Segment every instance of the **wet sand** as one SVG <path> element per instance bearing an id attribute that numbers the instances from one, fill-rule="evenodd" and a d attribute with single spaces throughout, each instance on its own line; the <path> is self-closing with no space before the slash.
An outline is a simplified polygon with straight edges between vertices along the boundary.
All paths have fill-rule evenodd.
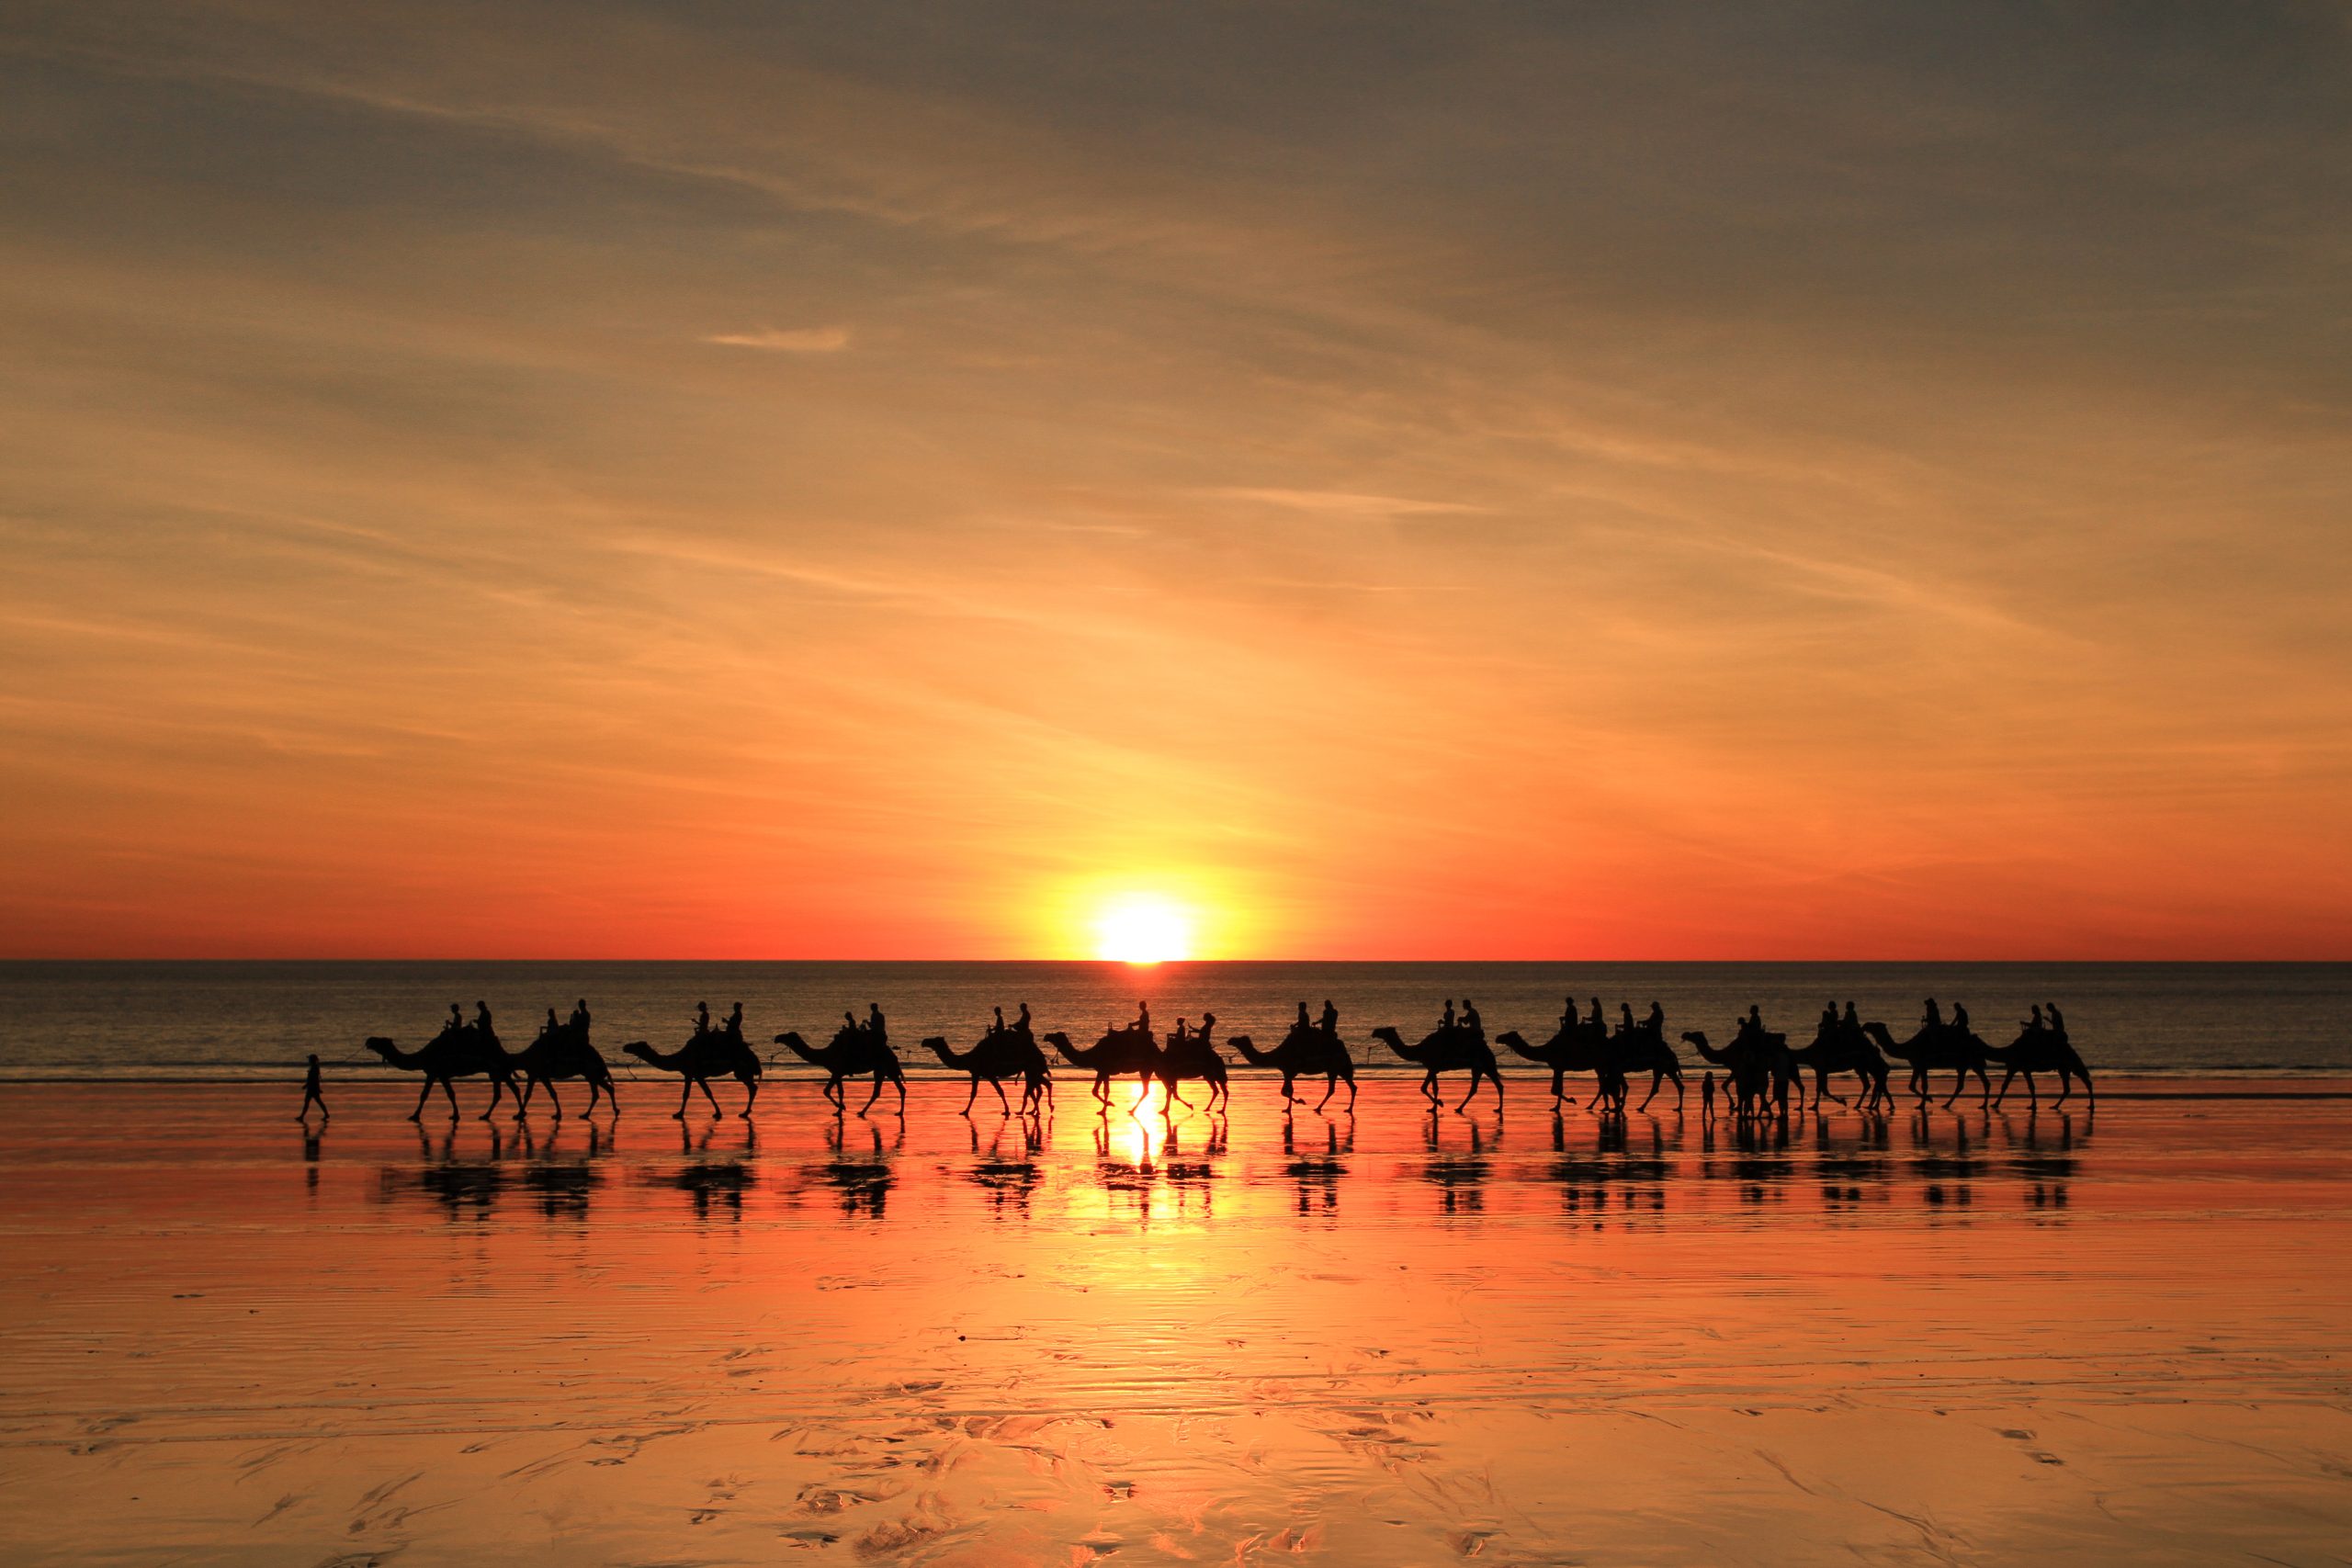
<path id="1" fill-rule="evenodd" d="M 325 1135 L 306 1141 L 278 1088 L 17 1085 L 1 1092 L 0 1559 L 8 1562 L 340 1563 L 383 1562 L 1117 1563 L 1295 1561 L 1382 1563 L 2344 1562 L 2352 1529 L 2352 1104 L 2332 1100 L 2111 1100 L 2097 1111 L 1809 1116 L 1755 1137 L 1697 1114 L 1555 1120 L 1521 1081 L 1510 1114 L 1425 1117 L 1408 1080 L 1367 1084 L 1354 1117 L 1282 1116 L 1271 1082 L 1244 1079 L 1229 1118 L 1098 1119 L 1075 1082 L 1040 1137 L 993 1112 L 959 1117 L 960 1089 L 918 1083 L 909 1115 L 836 1123 L 804 1083 L 771 1087 L 757 1122 L 668 1120 L 674 1091 L 628 1084 L 619 1123 L 406 1123 L 413 1088 L 337 1086 Z"/>

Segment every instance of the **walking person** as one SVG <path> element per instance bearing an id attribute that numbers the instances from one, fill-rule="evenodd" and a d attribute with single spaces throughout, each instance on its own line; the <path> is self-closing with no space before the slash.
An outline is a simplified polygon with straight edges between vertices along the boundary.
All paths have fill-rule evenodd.
<path id="1" fill-rule="evenodd" d="M 322 1098 L 321 1058 L 315 1053 L 308 1056 L 302 1106 L 297 1119 L 306 1122 L 311 1106 L 315 1104 L 321 1114 L 322 1122 L 332 1117 Z"/>

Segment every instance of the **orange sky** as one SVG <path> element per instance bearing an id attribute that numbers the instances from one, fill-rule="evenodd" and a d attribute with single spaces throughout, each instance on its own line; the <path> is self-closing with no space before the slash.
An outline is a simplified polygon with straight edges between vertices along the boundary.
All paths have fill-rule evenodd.
<path id="1" fill-rule="evenodd" d="M 1194 904 L 1206 955 L 1407 957 L 2352 957 L 2352 557 L 2345 168 L 2352 166 L 2352 43 L 2331 13 L 2249 7 L 2130 25 L 2106 13 L 1597 10 L 1548 25 L 1515 9 L 1058 10 L 247 4 L 86 6 L 0 24 L 0 952 L 17 955 L 1040 956 L 1089 951 L 1088 909 L 1137 888 Z"/>

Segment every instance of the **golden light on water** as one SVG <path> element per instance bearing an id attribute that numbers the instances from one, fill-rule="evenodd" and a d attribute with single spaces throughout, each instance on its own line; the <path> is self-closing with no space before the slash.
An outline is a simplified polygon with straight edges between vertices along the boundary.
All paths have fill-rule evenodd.
<path id="1" fill-rule="evenodd" d="M 1172 897 L 1159 893 L 1135 892 L 1114 896 L 1102 903 L 1092 919 L 1096 956 L 1103 960 L 1147 965 L 1193 957 L 1196 919 L 1193 911 Z"/>

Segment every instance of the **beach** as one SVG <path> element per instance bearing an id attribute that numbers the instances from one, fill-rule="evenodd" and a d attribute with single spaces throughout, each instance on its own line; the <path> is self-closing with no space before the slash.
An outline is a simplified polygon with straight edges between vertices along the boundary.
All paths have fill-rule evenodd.
<path id="1" fill-rule="evenodd" d="M 332 1124 L 299 1129 L 289 1085 L 16 1084 L 0 1092 L 0 1176 L 12 1194 L 0 1250 L 0 1558 L 12 1563 L 728 1562 L 1118 1563 L 1293 1561 L 1417 1563 L 2338 1562 L 2352 1533 L 2352 1103 L 2307 1080 L 2289 1098 L 2205 1098 L 2119 1079 L 2098 1108 L 1828 1114 L 1747 1130 L 1685 1110 L 1602 1122 L 1514 1077 L 1508 1111 L 1427 1116 L 1409 1079 L 1367 1081 L 1353 1115 L 1284 1114 L 1272 1078 L 1238 1075 L 1227 1116 L 1097 1114 L 1080 1077 L 1059 1075 L 1057 1111 L 1035 1127 L 920 1081 L 905 1113 L 836 1119 L 807 1079 L 775 1076 L 752 1121 L 669 1118 L 673 1090 L 627 1083 L 619 1119 L 477 1122 L 486 1089 L 461 1085 L 466 1119 L 405 1122 L 413 1088 L 329 1083 Z"/>

